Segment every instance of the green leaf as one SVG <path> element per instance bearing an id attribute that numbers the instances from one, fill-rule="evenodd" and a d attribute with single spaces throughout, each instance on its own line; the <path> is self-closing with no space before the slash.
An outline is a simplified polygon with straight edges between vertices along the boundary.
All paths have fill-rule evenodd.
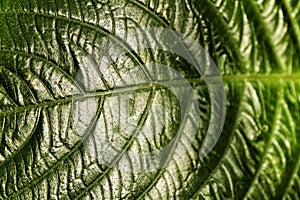
<path id="1" fill-rule="evenodd" d="M 300 107 L 300 3 L 295 0 L 226 0 L 186 0 L 145 1 L 125 0 L 116 1 L 88 0 L 1 0 L 0 6 L 0 199 L 295 199 L 300 199 L 300 145 Z M 218 142 L 206 157 L 198 157 L 201 147 L 207 145 L 205 138 L 213 114 L 212 103 L 219 100 L 211 99 L 210 92 L 203 78 L 189 62 L 179 56 L 163 50 L 153 49 L 142 49 L 130 51 L 124 31 L 148 27 L 161 27 L 177 31 L 199 43 L 213 59 L 221 74 L 226 94 L 226 118 L 224 127 Z M 160 76 L 155 70 L 148 72 L 143 66 L 147 63 L 158 63 L 171 67 L 170 71 L 164 71 L 163 75 L 169 77 L 173 81 L 161 80 L 171 85 L 182 85 L 182 80 L 174 71 L 178 71 L 192 87 L 198 105 L 190 103 L 190 99 L 184 101 L 193 112 L 181 119 L 181 106 L 173 91 L 155 84 L 141 83 L 153 74 Z M 168 148 L 169 153 L 160 155 L 157 170 L 142 172 L 137 170 L 139 161 L 130 153 L 153 152 Z M 111 62 L 102 45 L 116 35 L 120 36 L 115 41 L 117 47 L 128 52 Z M 105 149 L 107 144 L 99 142 L 102 136 L 109 138 L 118 149 Z M 101 157 L 107 155 L 113 167 L 103 161 L 107 158 L 94 156 L 92 149 L 97 153 L 102 149 Z M 95 70 L 95 77 L 86 77 L 83 70 Z M 76 116 L 76 109 L 77 109 L 88 114 Z M 135 74 L 133 69 L 142 69 L 142 74 Z M 155 135 L 147 135 L 147 130 L 151 130 Z M 197 133 L 195 137 L 190 137 L 192 131 Z M 101 63 L 111 63 L 103 68 Z M 183 90 L 176 88 L 178 94 Z M 185 128 L 180 128 L 182 122 Z"/>

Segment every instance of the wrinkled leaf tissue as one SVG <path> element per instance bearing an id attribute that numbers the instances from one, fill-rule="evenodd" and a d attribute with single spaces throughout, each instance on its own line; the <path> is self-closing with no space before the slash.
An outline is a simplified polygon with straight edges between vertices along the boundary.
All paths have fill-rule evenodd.
<path id="1" fill-rule="evenodd" d="M 1 0 L 0 6 L 0 199 L 300 199 L 300 125 L 300 2 L 295 0 L 184 0 L 46 0 Z"/>

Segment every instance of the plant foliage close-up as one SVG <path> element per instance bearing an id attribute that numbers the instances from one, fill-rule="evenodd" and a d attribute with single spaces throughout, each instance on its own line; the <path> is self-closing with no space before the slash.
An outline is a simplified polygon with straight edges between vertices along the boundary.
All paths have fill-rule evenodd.
<path id="1" fill-rule="evenodd" d="M 296 0 L 0 0 L 0 199 L 219 199 L 300 199 L 300 1 Z M 169 29 L 183 41 L 171 41 L 175 46 L 188 38 L 201 46 L 208 53 L 203 56 L 196 56 L 198 51 L 192 44 L 182 44 L 184 54 L 180 55 L 170 51 L 170 46 L 165 47 L 166 41 L 157 39 L 157 47 L 150 48 L 154 37 L 146 34 L 131 34 L 134 29 L 144 30 L 151 27 Z M 214 75 L 219 76 L 223 84 L 223 93 L 213 89 Z M 192 59 L 198 59 L 202 65 L 200 71 L 182 55 L 188 55 Z M 219 74 L 210 73 L 211 77 L 204 77 L 215 65 Z M 187 87 L 193 92 L 192 99 L 184 93 Z M 224 123 L 217 120 L 223 113 L 225 118 Z M 201 156 L 202 149 L 209 149 L 205 155 Z M 145 42 L 149 42 L 149 47 L 142 48 Z M 152 62 L 156 67 L 148 67 Z M 159 38 L 163 34 L 155 33 Z M 133 42 L 139 48 L 132 47 Z"/>

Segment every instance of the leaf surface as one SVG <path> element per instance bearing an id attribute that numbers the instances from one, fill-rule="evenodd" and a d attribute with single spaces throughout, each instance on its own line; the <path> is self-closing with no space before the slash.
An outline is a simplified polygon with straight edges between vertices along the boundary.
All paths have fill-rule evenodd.
<path id="1" fill-rule="evenodd" d="M 2 0 L 0 6 L 0 199 L 226 199 L 299 199 L 300 134 L 300 73 L 299 69 L 300 41 L 300 2 L 293 0 L 243 0 L 193 0 L 137 1 L 133 0 L 115 1 L 81 0 L 23 0 Z M 213 100 L 203 79 L 190 63 L 178 56 L 162 50 L 152 49 L 141 49 L 119 56 L 112 64 L 103 50 L 105 42 L 116 34 L 120 36 L 116 42 L 117 49 L 130 50 L 126 43 L 127 35 L 121 33 L 141 27 L 162 27 L 175 30 L 196 41 L 209 53 L 218 67 L 225 85 L 227 113 L 224 128 L 217 144 L 209 154 L 201 159 L 198 155 L 209 127 Z M 198 106 L 188 103 L 192 111 L 182 119 L 179 101 L 168 88 L 141 83 L 154 75 L 160 77 L 160 72 L 145 70 L 144 64 L 153 62 L 169 66 L 178 71 L 188 81 L 196 95 Z M 159 162 L 161 168 L 141 174 L 136 168 L 143 168 L 135 155 L 127 152 L 153 152 L 161 150 L 167 146 L 169 150 L 167 155 L 161 155 Z M 171 69 L 163 74 L 173 80 L 168 84 L 181 85 L 178 77 Z M 101 141 L 102 135 L 120 149 L 105 149 L 107 144 Z M 110 157 L 98 159 L 91 152 L 91 148 L 96 152 L 102 151 Z M 102 163 L 106 158 L 116 166 L 125 166 L 128 172 Z M 85 76 L 82 70 L 86 68 L 96 73 L 94 77 Z M 73 109 L 88 113 L 89 118 L 77 116 Z M 197 132 L 196 137 L 190 137 L 189 131 Z M 133 71 L 138 68 L 142 73 L 137 76 Z M 179 128 L 182 121 L 186 128 Z M 197 108 L 201 114 L 195 115 Z"/>

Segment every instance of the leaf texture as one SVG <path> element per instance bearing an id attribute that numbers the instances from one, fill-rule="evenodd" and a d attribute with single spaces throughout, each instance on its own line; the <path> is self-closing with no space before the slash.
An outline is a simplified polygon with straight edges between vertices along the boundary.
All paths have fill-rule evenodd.
<path id="1" fill-rule="evenodd" d="M 0 6 L 0 199 L 291 199 L 299 199 L 300 160 L 299 156 L 300 88 L 299 56 L 300 52 L 300 2 L 293 0 L 226 0 L 147 0 L 143 1 L 127 0 L 116 1 L 110 0 L 2 0 Z M 131 49 L 126 45 L 127 35 L 121 33 L 141 27 L 162 27 L 175 30 L 196 41 L 210 54 L 218 67 L 225 85 L 227 113 L 224 128 L 216 146 L 207 156 L 200 158 L 198 154 L 203 144 L 212 114 L 209 91 L 202 78 L 191 65 L 181 57 L 162 50 L 152 49 L 142 49 L 117 57 L 115 62 L 104 67 L 100 64 L 109 63 L 111 58 L 103 52 L 105 41 L 117 34 L 121 37 L 115 42 L 118 49 Z M 182 119 L 179 103 L 170 89 L 147 84 L 136 90 L 141 84 L 132 70 L 141 69 L 140 79 L 146 80 L 153 74 L 159 77 L 159 72 L 144 70 L 144 63 L 160 63 L 176 69 L 189 82 L 197 96 L 198 107 L 188 103 L 193 111 Z M 138 152 L 157 151 L 167 146 L 171 149 L 168 155 L 161 155 L 159 164 L 163 167 L 143 174 L 136 170 L 139 163 L 134 155 L 126 152 Z M 90 152 L 109 151 L 99 136 L 108 138 L 118 149 L 109 149 L 111 157 L 98 159 Z M 96 77 L 77 76 L 86 65 L 90 66 L 89 70 L 95 70 Z M 88 119 L 77 117 L 74 108 L 87 108 L 80 112 L 91 113 Z M 176 85 L 180 81 L 171 69 L 165 73 Z M 101 162 L 106 159 L 118 167 L 111 167 Z M 188 133 L 194 130 L 198 133 L 194 138 Z M 127 171 L 118 170 L 119 165 L 126 166 Z M 147 134 L 147 130 L 152 130 L 156 135 Z M 186 125 L 180 130 L 181 120 Z M 121 124 L 123 120 L 128 120 L 127 125 Z M 178 147 L 183 149 L 179 155 Z M 201 114 L 197 116 L 197 108 Z M 179 129 L 180 137 L 176 135 Z"/>

